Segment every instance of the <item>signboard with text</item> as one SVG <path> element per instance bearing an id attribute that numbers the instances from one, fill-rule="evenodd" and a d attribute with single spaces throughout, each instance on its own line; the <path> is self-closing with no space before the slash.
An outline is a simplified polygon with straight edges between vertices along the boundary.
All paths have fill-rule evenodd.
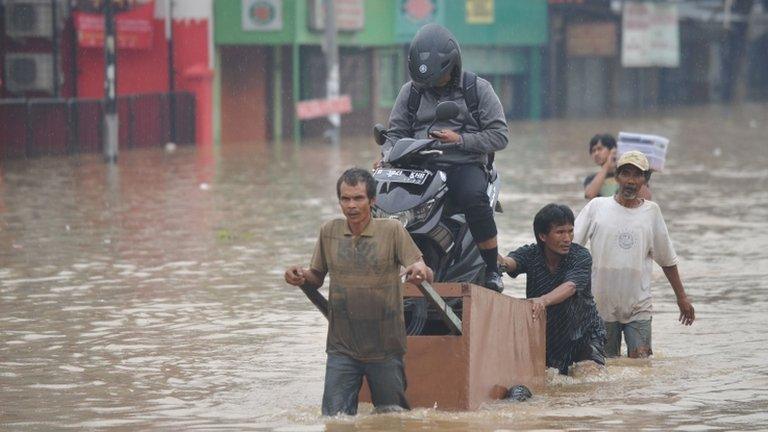
<path id="1" fill-rule="evenodd" d="M 345 114 L 352 111 L 351 99 L 349 95 L 342 95 L 337 98 L 329 99 L 316 99 L 300 101 L 296 105 L 296 115 L 301 120 L 305 120 L 323 117 L 333 114 Z"/>
<path id="2" fill-rule="evenodd" d="M 629 1 L 624 4 L 622 20 L 622 49 L 621 58 L 623 67 L 678 67 L 680 54 L 679 43 L 679 31 L 677 5 L 673 4 Z"/>
<path id="3" fill-rule="evenodd" d="M 585 23 L 569 24 L 567 28 L 567 36 L 566 41 L 567 53 L 569 57 L 612 57 L 616 55 L 617 47 L 617 38 L 616 25 L 612 22 L 598 22 L 594 23 Z"/>
<path id="4" fill-rule="evenodd" d="M 334 0 L 334 11 L 336 18 L 337 31 L 358 31 L 363 29 L 365 24 L 365 9 L 363 0 Z M 319 31 L 325 29 L 325 19 L 324 0 L 310 0 L 309 27 L 312 30 Z"/>
<path id="5" fill-rule="evenodd" d="M 125 12 L 121 12 L 115 15 L 117 47 L 124 49 L 151 49 L 153 45 L 153 32 L 154 2 L 146 4 Z M 85 48 L 104 48 L 104 14 L 73 11 L 74 26 L 76 30 L 78 46 Z"/>
<path id="6" fill-rule="evenodd" d="M 491 24 L 495 21 L 494 0 L 466 0 L 465 6 L 466 8 L 466 22 L 470 24 Z"/>

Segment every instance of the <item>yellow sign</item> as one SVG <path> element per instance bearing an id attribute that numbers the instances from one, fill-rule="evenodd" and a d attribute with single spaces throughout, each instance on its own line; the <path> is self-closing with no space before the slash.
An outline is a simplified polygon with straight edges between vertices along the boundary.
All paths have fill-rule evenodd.
<path id="1" fill-rule="evenodd" d="M 493 23 L 495 18 L 494 5 L 494 0 L 466 0 L 466 22 L 470 24 L 489 24 Z"/>

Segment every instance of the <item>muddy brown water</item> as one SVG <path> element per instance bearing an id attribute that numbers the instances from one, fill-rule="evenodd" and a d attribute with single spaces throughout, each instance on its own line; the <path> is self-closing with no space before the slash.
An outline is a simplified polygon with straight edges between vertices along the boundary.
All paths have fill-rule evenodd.
<path id="1" fill-rule="evenodd" d="M 450 430 L 768 430 L 768 317 L 768 105 L 749 105 L 741 107 L 703 107 L 618 119 L 511 123 L 511 146 L 496 157 L 504 183 L 501 200 L 506 212 L 497 217 L 503 251 L 533 241 L 531 223 L 534 212 L 549 201 L 566 203 L 578 211 L 583 205 L 581 182 L 594 169 L 587 153 L 587 141 L 594 133 L 624 130 L 661 134 L 671 139 L 666 171 L 652 178 L 653 199 L 660 204 L 681 260 L 680 271 L 699 318 L 691 328 L 679 326 L 673 294 L 658 267 L 654 275 L 653 360 L 614 360 L 599 374 L 577 369 L 573 377 L 549 373 L 547 389 L 525 403 L 493 403 L 476 412 L 450 413 L 425 408 L 398 415 L 372 415 L 368 404 L 356 418 L 323 419 L 319 409 L 324 370 L 325 320 L 298 291 L 281 281 L 286 265 L 307 263 L 321 222 L 338 214 L 333 183 L 341 171 L 354 164 L 368 166 L 378 150 L 367 136 L 347 140 L 336 150 L 322 143 L 305 143 L 299 152 L 289 141 L 279 149 L 250 143 L 222 145 L 212 150 L 182 147 L 170 153 L 160 149 L 121 152 L 119 164 L 111 170 L 96 156 L 50 157 L 25 161 L 5 161 L 0 167 L 0 430 L 102 429 L 107 430 Z M 509 295 L 523 296 L 523 279 L 506 281 Z"/>

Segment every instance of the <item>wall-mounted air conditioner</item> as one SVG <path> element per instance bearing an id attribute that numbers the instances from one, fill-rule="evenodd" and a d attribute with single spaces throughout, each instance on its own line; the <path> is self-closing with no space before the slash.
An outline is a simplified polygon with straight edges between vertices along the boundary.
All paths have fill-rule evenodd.
<path id="1" fill-rule="evenodd" d="M 5 0 L 5 22 L 6 34 L 10 37 L 14 38 L 21 37 L 33 37 L 52 38 L 53 34 L 53 23 L 52 2 L 49 0 Z"/>
<path id="2" fill-rule="evenodd" d="M 5 59 L 5 75 L 6 79 L 5 86 L 11 93 L 20 93 L 30 91 L 41 91 L 51 93 L 53 92 L 53 59 L 51 54 L 41 53 L 7 53 Z"/>

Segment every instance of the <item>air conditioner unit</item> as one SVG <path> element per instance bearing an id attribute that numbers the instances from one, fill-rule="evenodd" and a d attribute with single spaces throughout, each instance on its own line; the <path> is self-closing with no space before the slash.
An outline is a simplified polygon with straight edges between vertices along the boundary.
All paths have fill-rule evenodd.
<path id="1" fill-rule="evenodd" d="M 51 93 L 53 92 L 53 59 L 51 54 L 40 53 L 8 53 L 5 59 L 5 74 L 6 80 L 5 85 L 8 90 L 13 93 L 20 93 L 30 91 L 41 91 Z"/>
<path id="2" fill-rule="evenodd" d="M 52 7 L 53 3 L 49 0 L 5 0 L 5 22 L 6 34 L 10 37 L 14 38 L 19 37 L 33 37 L 52 38 L 53 34 L 53 18 Z"/>

